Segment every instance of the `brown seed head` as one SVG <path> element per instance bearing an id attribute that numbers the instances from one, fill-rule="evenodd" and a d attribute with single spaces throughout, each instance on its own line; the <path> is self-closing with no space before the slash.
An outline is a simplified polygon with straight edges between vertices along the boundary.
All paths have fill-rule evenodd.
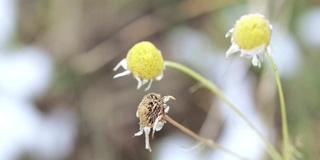
<path id="1" fill-rule="evenodd" d="M 137 114 L 137 116 L 140 120 L 140 125 L 152 128 L 154 125 L 156 118 L 160 116 L 164 116 L 166 114 L 165 110 L 167 107 L 167 105 L 165 104 L 170 98 L 173 99 L 175 99 L 171 96 L 167 96 L 161 97 L 161 95 L 160 94 L 150 93 L 146 95 L 145 95 L 142 100 L 138 107 Z M 159 122 L 166 122 L 164 118 L 161 118 Z"/>

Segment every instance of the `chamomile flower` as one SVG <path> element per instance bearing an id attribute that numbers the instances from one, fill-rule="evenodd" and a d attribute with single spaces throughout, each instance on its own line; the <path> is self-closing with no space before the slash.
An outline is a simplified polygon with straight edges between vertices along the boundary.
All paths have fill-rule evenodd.
<path id="1" fill-rule="evenodd" d="M 145 148 L 149 150 L 151 153 L 151 147 L 149 141 L 149 135 L 152 128 L 152 139 L 154 136 L 155 131 L 160 131 L 166 122 L 167 121 L 163 118 L 168 112 L 170 107 L 166 105 L 166 102 L 170 100 L 171 99 L 175 99 L 174 97 L 170 96 L 165 96 L 161 97 L 161 95 L 153 93 L 148 93 L 150 94 L 145 95 L 142 100 L 138 107 L 136 114 L 140 121 L 139 123 L 140 127 L 140 131 L 134 134 L 134 136 L 139 136 L 143 134 L 144 131 L 145 135 Z"/>
<path id="2" fill-rule="evenodd" d="M 226 37 L 231 36 L 231 42 L 232 44 L 226 53 L 226 57 L 227 59 L 230 55 L 240 51 L 240 56 L 252 59 L 252 64 L 255 66 L 261 67 L 261 63 L 263 62 L 264 54 L 267 50 L 270 53 L 271 50 L 270 43 L 272 28 L 268 20 L 266 20 L 264 16 L 259 14 L 249 14 L 241 17 L 235 24 L 234 28 L 230 29 L 226 35 Z"/>
<path id="3" fill-rule="evenodd" d="M 134 77 L 138 82 L 138 84 L 137 89 L 138 89 L 143 85 L 149 82 L 148 87 L 144 90 L 148 90 L 151 86 L 153 80 L 161 80 L 163 76 L 164 64 L 162 55 L 160 51 L 151 43 L 146 41 L 142 41 L 134 45 L 129 51 L 125 59 L 121 60 L 115 67 L 113 70 L 116 71 L 121 65 L 125 70 L 125 71 L 114 76 L 114 78 L 116 78 L 128 75 L 132 73 Z"/>

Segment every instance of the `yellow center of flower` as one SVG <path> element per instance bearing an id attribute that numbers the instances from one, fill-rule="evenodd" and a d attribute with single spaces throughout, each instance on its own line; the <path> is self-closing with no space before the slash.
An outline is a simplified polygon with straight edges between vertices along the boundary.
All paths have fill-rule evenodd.
<path id="1" fill-rule="evenodd" d="M 271 34 L 271 30 L 268 22 L 265 18 L 260 15 L 256 14 L 251 14 L 244 16 L 239 20 L 237 22 L 234 28 L 233 36 L 235 41 L 240 47 L 242 49 L 244 49 L 249 50 L 257 47 L 262 45 L 263 44 L 268 45 L 270 40 Z"/>
<path id="2" fill-rule="evenodd" d="M 136 76 L 142 79 L 151 79 L 155 78 L 160 75 L 163 71 L 163 58 L 161 53 L 152 43 L 145 41 L 136 44 L 130 49 L 128 53 L 126 58 L 127 62 L 127 66 L 130 71 Z"/>

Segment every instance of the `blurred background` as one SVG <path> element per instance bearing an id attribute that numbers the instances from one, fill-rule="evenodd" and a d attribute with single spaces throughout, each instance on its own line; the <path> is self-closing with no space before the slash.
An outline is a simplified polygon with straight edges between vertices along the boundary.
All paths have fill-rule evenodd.
<path id="1" fill-rule="evenodd" d="M 143 96 L 150 92 L 174 96 L 177 100 L 166 103 L 171 107 L 169 116 L 193 131 L 203 136 L 214 140 L 237 153 L 251 159 L 270 159 L 261 142 L 242 120 L 212 93 L 208 89 L 197 87 L 197 82 L 183 73 L 171 68 L 166 68 L 163 79 L 154 83 L 149 91 L 136 90 L 137 82 L 131 75 L 116 79 L 112 77 L 123 70 L 113 71 L 114 66 L 126 56 L 128 50 L 136 43 L 144 40 L 151 41 L 162 51 L 164 59 L 179 62 L 192 68 L 217 84 L 225 94 L 261 131 L 280 151 L 281 147 L 281 118 L 276 85 L 272 69 L 266 60 L 261 68 L 251 67 L 251 60 L 240 58 L 238 54 L 225 60 L 225 53 L 230 45 L 230 38 L 224 38 L 227 32 L 242 15 L 250 13 L 264 14 L 273 26 L 273 30 L 271 43 L 274 57 L 281 75 L 286 100 L 292 155 L 299 160 L 320 159 L 320 108 L 320 75 L 318 70 L 320 57 L 320 1 L 316 0 L 299 1 L 291 0 L 228 0 L 222 1 L 196 0 L 104 0 L 0 0 L 0 160 L 131 160 L 152 159 L 156 160 L 237 159 L 216 149 L 205 147 L 170 124 L 166 124 L 163 129 L 155 134 L 155 138 L 151 140 L 152 153 L 144 148 L 144 136 L 132 137 L 139 129 L 138 120 L 134 114 Z"/>

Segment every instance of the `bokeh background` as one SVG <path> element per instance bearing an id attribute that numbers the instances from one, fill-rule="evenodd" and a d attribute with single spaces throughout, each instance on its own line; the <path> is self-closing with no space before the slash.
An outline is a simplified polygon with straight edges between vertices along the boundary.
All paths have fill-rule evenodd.
<path id="1" fill-rule="evenodd" d="M 165 59 L 182 63 L 192 68 L 217 84 L 224 92 L 279 150 L 281 149 L 281 121 L 279 103 L 274 76 L 268 61 L 265 61 L 262 68 L 251 67 L 251 60 L 240 58 L 236 55 L 224 60 L 224 55 L 230 44 L 230 39 L 225 37 L 226 33 L 243 14 L 258 13 L 265 15 L 273 26 L 273 30 L 271 43 L 278 68 L 282 78 L 287 107 L 290 138 L 294 157 L 301 160 L 320 159 L 320 98 L 320 76 L 319 72 L 320 48 L 320 0 L 261 0 L 257 1 L 233 0 L 218 1 L 208 0 L 81 0 L 0 0 L 0 160 L 130 160 L 153 159 L 158 160 L 231 159 L 235 158 L 216 149 L 205 147 L 170 124 L 166 124 L 151 142 L 152 152 L 144 149 L 144 137 L 132 137 L 139 129 L 138 120 L 135 116 L 136 109 L 144 95 L 151 92 L 174 96 L 177 100 L 167 102 L 171 107 L 169 115 L 174 119 L 193 131 L 218 142 L 222 145 L 250 159 L 270 159 L 256 135 L 222 102 L 208 90 L 198 85 L 196 81 L 183 73 L 171 68 L 166 68 L 163 80 L 154 83 L 148 92 L 136 89 L 137 82 L 131 75 L 113 80 L 114 75 L 122 71 L 112 72 L 113 67 L 126 56 L 127 52 L 135 43 L 146 40 L 155 44 L 162 52 Z"/>

